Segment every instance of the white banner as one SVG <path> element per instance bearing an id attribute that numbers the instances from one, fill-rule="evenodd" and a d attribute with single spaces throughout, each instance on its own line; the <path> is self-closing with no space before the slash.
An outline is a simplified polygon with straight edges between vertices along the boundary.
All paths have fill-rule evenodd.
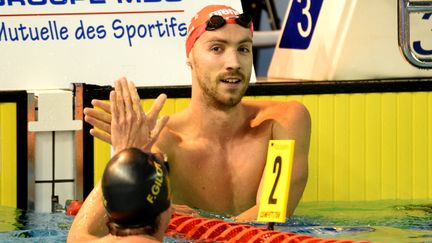
<path id="1" fill-rule="evenodd" d="M 190 71 L 187 65 L 184 45 L 187 32 L 187 26 L 191 18 L 199 9 L 209 4 L 227 4 L 241 11 L 241 1 L 219 0 L 206 1 L 198 0 L 32 0 L 0 0 L 0 90 L 9 89 L 46 89 L 69 88 L 73 82 L 82 82 L 103 85 L 112 84 L 115 79 L 124 76 L 135 81 L 138 86 L 173 85 L 190 85 Z"/>
<path id="2" fill-rule="evenodd" d="M 269 80 L 353 80 L 403 78 L 432 77 L 432 70 L 418 69 L 406 61 L 398 45 L 398 1 L 390 0 L 361 0 L 357 1 L 335 0 L 328 1 L 322 0 L 300 0 L 290 2 L 279 39 L 269 68 L 268 75 Z M 412 49 L 420 56 L 427 58 L 432 58 L 431 13 L 412 13 L 410 17 L 410 36 Z"/>

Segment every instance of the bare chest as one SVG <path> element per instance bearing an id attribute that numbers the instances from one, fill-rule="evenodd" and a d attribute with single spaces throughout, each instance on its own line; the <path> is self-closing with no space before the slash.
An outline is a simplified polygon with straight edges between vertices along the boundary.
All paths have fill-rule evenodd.
<path id="1" fill-rule="evenodd" d="M 174 195 L 174 199 L 179 202 L 213 211 L 230 211 L 232 212 L 244 210 L 255 203 L 256 195 L 262 175 L 265 164 L 269 135 L 262 133 L 255 136 L 247 136 L 222 144 L 203 139 L 204 140 L 185 140 L 180 144 L 179 149 L 175 154 L 174 158 L 170 159 L 170 164 L 172 171 L 170 174 L 172 182 Z"/>

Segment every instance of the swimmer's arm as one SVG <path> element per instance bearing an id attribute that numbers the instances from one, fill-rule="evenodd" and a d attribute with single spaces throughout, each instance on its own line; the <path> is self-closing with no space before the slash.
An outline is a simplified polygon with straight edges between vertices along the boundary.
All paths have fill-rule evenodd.
<path id="1" fill-rule="evenodd" d="M 68 243 L 83 242 L 94 240 L 107 235 L 108 231 L 106 224 L 108 220 L 103 204 L 102 193 L 100 183 L 99 183 L 88 196 L 77 214 L 69 231 L 67 241 Z"/>
<path id="2" fill-rule="evenodd" d="M 287 208 L 287 217 L 292 215 L 300 200 L 307 182 L 308 172 L 308 157 L 310 138 L 310 130 L 311 124 L 309 112 L 307 110 L 301 103 L 295 102 L 290 102 L 289 105 L 280 107 L 280 111 L 275 112 L 275 114 L 284 114 L 280 117 L 274 117 L 275 121 L 272 132 L 272 139 L 291 139 L 296 140 L 292 172 L 289 198 Z M 263 173 L 258 190 L 256 198 L 256 204 L 252 207 L 232 219 L 238 221 L 252 221 L 256 220 L 258 214 L 259 204 L 261 198 L 262 188 L 264 177 L 264 173 Z"/>
<path id="3" fill-rule="evenodd" d="M 282 114 L 281 117 L 277 118 L 273 126 L 272 139 L 291 139 L 295 140 L 295 146 L 289 195 L 287 209 L 287 217 L 292 215 L 301 198 L 307 182 L 308 174 L 308 157 L 310 141 L 311 125 L 311 120 L 310 115 L 306 107 L 302 104 L 298 102 L 290 102 L 277 114 Z"/>
<path id="4" fill-rule="evenodd" d="M 258 190 L 256 197 L 256 200 L 255 205 L 245 211 L 241 213 L 237 216 L 233 217 L 232 219 L 238 222 L 247 222 L 256 221 L 258 215 L 259 207 L 259 202 L 260 204 L 262 190 L 261 190 L 263 183 L 263 177 L 265 176 L 262 176 Z"/>
<path id="5" fill-rule="evenodd" d="M 198 211 L 197 210 L 190 207 L 186 205 L 182 204 L 176 204 L 172 203 L 172 208 L 173 206 L 174 212 L 175 212 L 179 214 L 183 214 L 195 216 L 199 216 L 200 215 Z"/>

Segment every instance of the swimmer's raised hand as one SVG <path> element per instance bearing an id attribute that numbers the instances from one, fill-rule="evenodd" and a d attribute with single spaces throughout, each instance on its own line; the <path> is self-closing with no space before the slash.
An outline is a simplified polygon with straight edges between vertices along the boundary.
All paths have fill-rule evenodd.
<path id="1" fill-rule="evenodd" d="M 95 99 L 91 101 L 94 108 L 88 107 L 84 109 L 85 121 L 95 127 L 90 130 L 90 134 L 96 138 L 100 139 L 112 145 L 111 128 L 111 124 L 112 118 L 111 111 L 111 107 L 110 103 L 100 100 Z M 157 121 L 157 117 L 166 99 L 166 96 L 162 94 L 155 101 L 147 116 L 152 123 L 150 126 L 154 128 L 153 134 L 153 140 L 157 137 L 160 131 L 166 123 L 168 119 L 167 117 L 162 117 L 158 123 Z M 133 88 L 131 93 L 136 94 L 135 98 L 139 96 L 132 82 Z M 117 81 L 123 80 L 127 81 L 123 78 Z"/>
<path id="2" fill-rule="evenodd" d="M 111 91 L 110 95 L 111 113 L 111 141 L 115 151 L 119 151 L 126 148 L 134 147 L 142 149 L 144 151 L 151 151 L 151 148 L 156 141 L 162 129 L 167 123 L 169 118 L 168 116 L 164 116 L 159 119 L 157 119 L 160 112 L 167 98 L 165 94 L 161 94 L 155 101 L 147 114 L 143 111 L 138 93 L 133 82 L 129 81 L 123 78 L 115 82 L 115 91 Z"/>
<path id="3" fill-rule="evenodd" d="M 90 134 L 95 137 L 100 139 L 110 144 L 111 144 L 111 111 L 110 104 L 101 100 L 93 99 L 92 104 L 95 108 L 88 108 L 88 107 L 84 109 L 85 121 L 95 127 L 90 130 Z"/>

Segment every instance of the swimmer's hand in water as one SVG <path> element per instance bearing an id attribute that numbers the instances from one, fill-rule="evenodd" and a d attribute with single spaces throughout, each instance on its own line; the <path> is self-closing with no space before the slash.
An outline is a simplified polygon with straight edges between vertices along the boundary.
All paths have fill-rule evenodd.
<path id="1" fill-rule="evenodd" d="M 111 141 L 115 151 L 119 151 L 126 148 L 135 147 L 145 151 L 151 151 L 151 148 L 156 141 L 161 131 L 168 121 L 170 117 L 164 116 L 159 119 L 157 119 L 160 112 L 167 98 L 165 94 L 161 94 L 154 102 L 149 112 L 146 114 L 143 110 L 138 93 L 133 82 L 129 81 L 123 78 L 115 82 L 115 90 L 110 92 L 111 116 L 112 114 L 111 125 Z"/>
<path id="2" fill-rule="evenodd" d="M 199 212 L 196 210 L 186 205 L 174 204 L 172 204 L 173 208 L 176 213 L 189 215 L 197 217 L 200 216 Z"/>
<path id="3" fill-rule="evenodd" d="M 243 222 L 241 223 L 248 222 L 252 222 L 256 221 L 258 213 L 258 206 L 254 206 L 249 209 L 234 217 L 231 217 L 231 220 L 238 222 Z"/>

